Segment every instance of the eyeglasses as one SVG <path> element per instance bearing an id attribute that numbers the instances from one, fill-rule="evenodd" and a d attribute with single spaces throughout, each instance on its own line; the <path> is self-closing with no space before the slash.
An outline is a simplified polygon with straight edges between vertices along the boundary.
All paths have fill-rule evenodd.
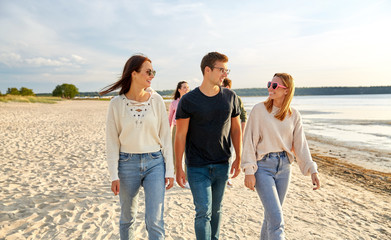
<path id="1" fill-rule="evenodd" d="M 145 72 L 150 76 L 155 76 L 156 75 L 156 71 L 154 70 L 149 69 Z"/>
<path id="2" fill-rule="evenodd" d="M 212 67 L 212 71 L 213 69 L 214 68 L 218 69 L 222 72 L 220 73 L 226 73 L 228 75 L 230 73 L 230 69 L 226 69 L 221 67 Z"/>
<path id="3" fill-rule="evenodd" d="M 287 87 L 284 86 L 277 83 L 278 82 L 273 82 L 273 84 L 270 80 L 267 84 L 267 88 L 273 87 L 271 88 L 276 89 L 279 87 L 286 89 Z"/>

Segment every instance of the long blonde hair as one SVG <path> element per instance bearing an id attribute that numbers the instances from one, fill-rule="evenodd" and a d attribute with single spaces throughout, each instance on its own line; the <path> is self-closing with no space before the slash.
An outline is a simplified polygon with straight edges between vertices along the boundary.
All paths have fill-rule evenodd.
<path id="1" fill-rule="evenodd" d="M 285 97 L 279 112 L 274 117 L 280 120 L 283 121 L 287 114 L 291 115 L 292 114 L 292 110 L 291 109 L 290 104 L 294 95 L 295 88 L 294 83 L 294 81 L 291 75 L 286 73 L 275 73 L 273 77 L 279 77 L 282 81 L 283 85 L 288 88 L 285 90 L 289 91 Z M 269 98 L 264 102 L 264 104 L 269 113 L 271 113 L 273 108 L 273 100 Z"/>

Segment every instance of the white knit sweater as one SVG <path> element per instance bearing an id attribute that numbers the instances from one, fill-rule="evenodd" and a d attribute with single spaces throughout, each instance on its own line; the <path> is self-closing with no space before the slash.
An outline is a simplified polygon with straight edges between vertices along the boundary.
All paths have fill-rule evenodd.
<path id="1" fill-rule="evenodd" d="M 300 114 L 296 109 L 292 108 L 292 115 L 287 114 L 283 122 L 273 116 L 280 110 L 276 107 L 273 107 L 272 112 L 268 112 L 263 102 L 260 102 L 254 106 L 250 114 L 245 130 L 243 142 L 243 149 L 241 166 L 245 172 L 246 175 L 251 175 L 255 173 L 257 169 L 257 161 L 261 160 L 263 156 L 271 152 L 277 152 L 286 151 L 290 162 L 292 162 L 296 159 L 301 171 L 305 176 L 317 172 L 317 165 L 312 159 L 304 133 Z"/>
<path id="2" fill-rule="evenodd" d="M 155 152 L 161 150 L 164 158 L 166 169 L 165 177 L 174 177 L 173 155 L 172 150 L 171 134 L 165 105 L 161 96 L 149 88 L 148 90 L 152 95 L 148 101 L 141 103 L 130 100 L 123 95 L 117 96 L 112 99 L 109 105 L 107 117 L 106 130 L 106 140 L 107 160 L 111 181 L 118 180 L 118 170 L 119 152 L 134 153 L 146 153 Z"/>

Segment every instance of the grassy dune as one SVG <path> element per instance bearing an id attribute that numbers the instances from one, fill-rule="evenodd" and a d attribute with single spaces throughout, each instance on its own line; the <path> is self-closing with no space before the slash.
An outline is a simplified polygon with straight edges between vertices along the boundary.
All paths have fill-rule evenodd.
<path id="1" fill-rule="evenodd" d="M 28 96 L 8 95 L 10 94 L 4 96 L 0 96 L 0 102 L 17 102 L 36 103 L 55 103 L 62 100 L 60 97 L 44 97 Z"/>

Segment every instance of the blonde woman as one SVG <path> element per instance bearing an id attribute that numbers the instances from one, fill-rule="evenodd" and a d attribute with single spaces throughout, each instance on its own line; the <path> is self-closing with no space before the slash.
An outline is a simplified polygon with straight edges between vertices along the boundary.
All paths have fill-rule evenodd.
<path id="1" fill-rule="evenodd" d="M 254 106 L 250 114 L 245 130 L 243 144 L 242 164 L 241 165 L 245 173 L 245 186 L 252 190 L 256 189 L 264 207 L 264 219 L 261 234 L 261 239 L 285 239 L 282 206 L 289 186 L 291 171 L 291 163 L 296 159 L 301 171 L 305 175 L 311 175 L 314 190 L 320 189 L 320 183 L 316 164 L 312 159 L 304 133 L 300 113 L 295 109 L 290 106 L 294 93 L 295 88 L 292 76 L 286 73 L 276 73 L 271 81 L 267 84 L 269 95 L 268 99 L 264 102 L 259 103 Z"/>

